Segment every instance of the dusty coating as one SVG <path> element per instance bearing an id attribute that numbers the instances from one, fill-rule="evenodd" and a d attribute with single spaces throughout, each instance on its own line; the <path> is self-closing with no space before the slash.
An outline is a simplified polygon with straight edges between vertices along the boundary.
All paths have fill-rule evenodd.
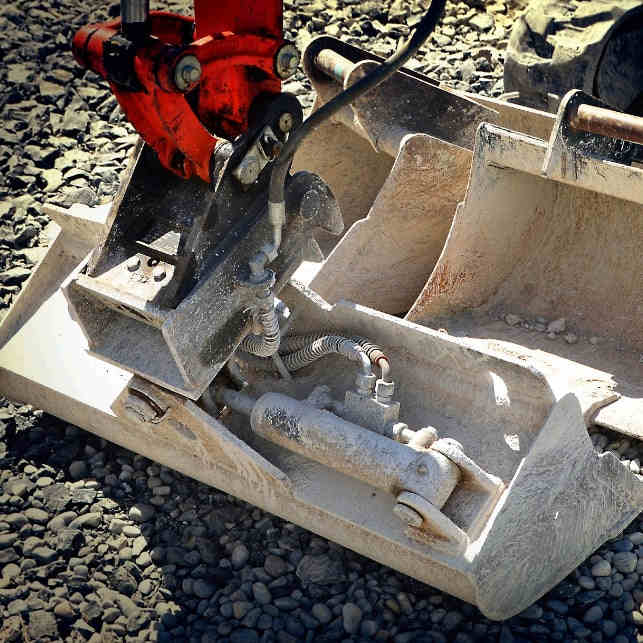
<path id="1" fill-rule="evenodd" d="M 281 394 L 267 393 L 256 402 L 251 415 L 251 426 L 256 433 L 269 440 L 344 473 L 395 495 L 401 491 L 406 490 L 419 494 L 438 508 L 442 507 L 460 479 L 460 472 L 453 463 L 441 454 L 427 450 L 419 451 L 346 421 L 328 411 L 320 410 Z"/>

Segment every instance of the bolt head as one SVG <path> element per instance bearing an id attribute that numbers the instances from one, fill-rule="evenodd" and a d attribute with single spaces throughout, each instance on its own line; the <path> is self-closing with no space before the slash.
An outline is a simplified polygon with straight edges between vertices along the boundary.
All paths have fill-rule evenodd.
<path id="1" fill-rule="evenodd" d="M 140 259 L 138 256 L 134 255 L 128 259 L 126 264 L 127 270 L 131 272 L 135 272 L 140 266 Z"/>
<path id="2" fill-rule="evenodd" d="M 153 277 L 155 281 L 159 282 L 165 279 L 166 275 L 166 271 L 164 266 L 163 265 L 159 265 L 154 268 L 153 273 Z"/>
<path id="3" fill-rule="evenodd" d="M 248 185 L 254 182 L 257 178 L 260 172 L 260 165 L 258 159 L 253 156 L 246 156 L 239 165 L 236 171 L 237 176 L 241 183 Z"/>
<path id="4" fill-rule="evenodd" d="M 176 64 L 174 72 L 174 85 L 181 91 L 185 91 L 191 89 L 199 80 L 202 72 L 200 63 L 196 57 L 192 55 L 186 55 L 179 60 Z"/>
<path id="5" fill-rule="evenodd" d="M 296 47 L 293 44 L 287 43 L 278 50 L 275 61 L 275 70 L 278 76 L 283 79 L 287 79 L 294 74 L 298 67 L 300 58 L 300 54 Z"/>
<path id="6" fill-rule="evenodd" d="M 281 114 L 278 122 L 278 126 L 280 130 L 284 133 L 288 132 L 293 128 L 294 120 L 292 114 L 288 112 L 285 112 Z"/>

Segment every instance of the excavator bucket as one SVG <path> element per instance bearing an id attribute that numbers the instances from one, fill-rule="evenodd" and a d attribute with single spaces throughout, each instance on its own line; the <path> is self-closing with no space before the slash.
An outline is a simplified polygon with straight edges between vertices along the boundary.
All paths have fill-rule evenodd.
<path id="1" fill-rule="evenodd" d="M 254 504 L 478 606 L 491 619 L 506 619 L 529 606 L 638 515 L 643 504 L 643 478 L 621 462 L 617 453 L 596 451 L 589 430 L 598 425 L 634 440 L 643 439 L 642 304 L 643 171 L 635 166 L 636 146 L 573 127 L 579 105 L 597 105 L 581 93 L 568 96 L 557 117 L 503 102 L 444 91 L 416 73 L 401 71 L 316 131 L 299 150 L 294 169 L 317 173 L 330 187 L 344 215 L 345 231 L 338 239 L 339 226 L 326 224 L 316 238 L 327 259 L 305 261 L 280 291 L 280 350 L 273 358 L 259 358 L 238 348 L 202 394 L 164 385 L 160 356 L 155 376 L 89 349 L 106 330 L 88 322 L 88 309 L 115 321 L 121 313 L 153 327 L 179 365 L 183 344 L 169 341 L 163 319 L 183 320 L 171 328 L 190 338 L 190 323 L 201 324 L 218 299 L 207 298 L 197 316 L 185 313 L 201 292 L 217 292 L 218 272 L 206 271 L 185 299 L 169 311 L 134 304 L 124 272 L 115 266 L 119 290 L 104 288 L 85 310 L 72 295 L 92 249 L 108 237 L 125 199 L 95 210 L 80 206 L 46 210 L 58 225 L 50 248 L 0 327 L 0 391 Z M 373 57 L 329 37 L 311 42 L 304 59 L 320 105 L 373 66 Z M 317 216 L 320 183 L 308 179 L 298 212 Z M 190 347 L 192 360 L 206 374 L 214 357 Z M 129 338 L 113 336 L 110 355 L 119 356 Z M 141 333 L 140 355 L 155 350 Z M 241 332 L 222 323 L 223 332 Z"/>

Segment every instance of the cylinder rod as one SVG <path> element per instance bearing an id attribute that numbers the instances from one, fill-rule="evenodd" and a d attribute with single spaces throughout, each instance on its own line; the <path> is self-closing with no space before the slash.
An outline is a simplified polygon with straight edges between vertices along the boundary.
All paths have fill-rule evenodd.
<path id="1" fill-rule="evenodd" d="M 643 144 L 643 117 L 635 116 L 588 104 L 581 104 L 570 118 L 570 126 L 577 130 L 627 141 L 637 144 Z"/>
<path id="2" fill-rule="evenodd" d="M 315 67 L 328 76 L 334 78 L 343 87 L 345 81 L 348 76 L 356 64 L 331 49 L 323 49 L 317 55 L 314 61 Z"/>
<path id="3" fill-rule="evenodd" d="M 135 42 L 146 35 L 149 15 L 149 0 L 121 0 L 120 6 L 121 18 L 121 28 L 123 35 Z"/>

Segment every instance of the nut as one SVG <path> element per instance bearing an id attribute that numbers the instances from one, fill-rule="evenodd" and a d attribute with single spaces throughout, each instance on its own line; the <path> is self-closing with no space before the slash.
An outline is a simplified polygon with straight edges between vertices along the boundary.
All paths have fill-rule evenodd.
<path id="1" fill-rule="evenodd" d="M 165 279 L 166 275 L 166 271 L 164 266 L 162 265 L 158 265 L 160 266 L 155 267 L 153 271 L 153 277 L 155 281 L 159 282 Z"/>
<path id="2" fill-rule="evenodd" d="M 390 381 L 390 382 L 380 379 L 378 379 L 375 386 L 376 398 L 379 403 L 387 404 L 391 402 L 395 391 L 395 386 L 394 382 Z"/>
<path id="3" fill-rule="evenodd" d="M 285 43 L 278 51 L 275 58 L 275 70 L 278 77 L 282 79 L 286 79 L 292 76 L 296 71 L 299 65 L 300 54 L 297 48 L 292 43 Z"/>
<path id="4" fill-rule="evenodd" d="M 194 87 L 200 79 L 202 70 L 198 59 L 192 55 L 188 55 L 181 58 L 176 64 L 174 72 L 174 85 L 181 91 L 186 91 Z"/>
<path id="5" fill-rule="evenodd" d="M 360 372 L 357 375 L 355 380 L 356 392 L 360 395 L 364 397 L 370 397 L 374 389 L 376 381 L 376 376 L 372 374 L 368 375 L 365 375 Z"/>
<path id="6" fill-rule="evenodd" d="M 292 128 L 294 123 L 294 119 L 292 114 L 288 112 L 285 112 L 281 114 L 278 122 L 278 126 L 280 130 L 284 133 L 289 132 Z"/>
<path id="7" fill-rule="evenodd" d="M 135 272 L 140 266 L 140 259 L 136 254 L 128 259 L 126 264 L 127 270 L 131 272 Z"/>

